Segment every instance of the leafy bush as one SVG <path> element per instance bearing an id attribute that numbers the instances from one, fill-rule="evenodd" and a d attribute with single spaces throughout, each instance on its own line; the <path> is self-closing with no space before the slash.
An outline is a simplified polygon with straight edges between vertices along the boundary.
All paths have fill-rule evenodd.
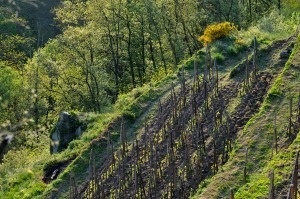
<path id="1" fill-rule="evenodd" d="M 200 41 L 206 45 L 218 39 L 223 38 L 229 36 L 231 32 L 237 30 L 236 26 L 233 24 L 229 22 L 224 22 L 222 23 L 210 25 L 206 28 L 203 35 L 198 38 L 199 42 Z"/>
<path id="2" fill-rule="evenodd" d="M 247 46 L 247 42 L 244 40 L 240 38 L 236 38 L 235 43 L 240 46 Z"/>
<path id="3" fill-rule="evenodd" d="M 264 43 L 269 45 L 273 40 L 277 40 L 284 39 L 288 37 L 293 33 L 294 33 L 297 27 L 298 23 L 300 19 L 300 13 L 298 12 L 294 12 L 287 16 L 280 14 L 277 10 L 273 10 L 273 11 L 259 19 L 255 25 L 256 26 L 252 26 L 247 30 L 243 30 L 239 31 L 239 37 L 241 37 L 235 42 L 237 43 L 241 43 L 240 38 L 242 38 L 243 38 L 244 42 L 248 44 L 249 45 L 252 41 L 254 36 L 256 36 L 257 37 L 260 44 Z"/>
<path id="4" fill-rule="evenodd" d="M 260 30 L 268 33 L 279 32 L 279 33 L 288 31 L 292 28 L 288 26 L 284 17 L 285 16 L 280 15 L 277 11 L 272 11 L 269 15 L 265 16 L 259 20 L 257 25 Z"/>
<path id="5" fill-rule="evenodd" d="M 238 48 L 237 50 L 236 46 L 229 46 L 226 51 L 228 55 L 229 55 L 233 56 L 238 54 Z"/>
<path id="6" fill-rule="evenodd" d="M 12 199 L 15 198 L 22 198 L 26 199 L 33 198 L 33 197 L 41 195 L 46 186 L 43 182 L 40 182 L 37 176 L 30 170 L 21 170 L 13 177 L 15 178 L 10 178 L 2 184 L 2 188 L 0 191 L 0 198 Z"/>
<path id="7" fill-rule="evenodd" d="M 224 63 L 225 58 L 223 54 L 219 53 L 217 53 L 212 57 L 217 60 L 215 61 L 219 64 Z"/>

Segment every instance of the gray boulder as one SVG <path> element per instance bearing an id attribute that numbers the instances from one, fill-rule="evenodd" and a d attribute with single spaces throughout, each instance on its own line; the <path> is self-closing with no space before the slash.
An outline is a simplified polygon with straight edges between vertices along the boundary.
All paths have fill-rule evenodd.
<path id="1" fill-rule="evenodd" d="M 66 112 L 62 112 L 59 117 L 59 119 L 56 125 L 52 131 L 50 135 L 51 139 L 51 145 L 50 150 L 51 154 L 59 152 L 66 148 L 71 141 L 81 136 L 82 135 L 82 131 L 81 122 L 80 122 L 78 117 L 74 114 L 70 114 Z"/>
<path id="2" fill-rule="evenodd" d="M 289 58 L 289 57 L 291 53 L 287 50 L 285 50 L 281 52 L 280 55 L 280 59 L 285 59 Z"/>
<path id="3" fill-rule="evenodd" d="M 13 134 L 12 134 L 8 132 L 0 132 L 0 163 L 1 163 L 3 156 L 7 151 L 8 145 L 11 141 L 13 138 Z"/>

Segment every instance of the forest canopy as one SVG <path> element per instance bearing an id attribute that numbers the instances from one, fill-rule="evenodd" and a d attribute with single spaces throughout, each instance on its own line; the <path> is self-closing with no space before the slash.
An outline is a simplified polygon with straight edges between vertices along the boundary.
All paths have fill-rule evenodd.
<path id="1" fill-rule="evenodd" d="M 274 15 L 273 18 L 293 18 L 297 20 L 297 10 L 299 6 L 295 0 L 281 1 L 241 1 L 237 0 L 223 1 L 207 0 L 201 1 L 195 0 L 175 1 L 163 0 L 159 1 L 141 0 L 136 1 L 128 0 L 91 0 L 87 1 L 77 0 L 66 0 L 49 4 L 37 1 L 3 1 L 0 10 L 0 44 L 1 48 L 0 57 L 1 67 L 13 72 L 18 80 L 23 80 L 20 98 L 16 97 L 16 103 L 22 102 L 23 98 L 30 99 L 33 91 L 37 97 L 30 101 L 29 112 L 37 123 L 52 114 L 56 114 L 63 110 L 76 110 L 88 112 L 102 112 L 117 100 L 118 96 L 146 83 L 157 80 L 177 69 L 182 60 L 193 55 L 201 47 L 227 35 L 238 27 L 242 30 L 255 23 L 264 24 L 262 28 L 275 28 L 272 21 L 265 23 L 263 18 L 270 13 L 285 13 L 279 17 Z M 59 5 L 51 12 L 55 13 L 55 22 L 63 33 L 51 39 L 42 47 L 38 48 L 44 39 L 44 32 L 40 32 L 38 27 L 32 27 L 31 14 L 27 13 L 29 6 L 41 9 L 50 7 L 55 5 Z M 20 106 L 9 119 L 16 117 L 26 110 Z M 38 15 L 41 11 L 32 13 L 32 15 Z M 2 122 L 9 118 L 3 117 Z M 281 23 L 273 22 L 277 25 Z M 7 115 L 6 111 L 3 115 Z"/>

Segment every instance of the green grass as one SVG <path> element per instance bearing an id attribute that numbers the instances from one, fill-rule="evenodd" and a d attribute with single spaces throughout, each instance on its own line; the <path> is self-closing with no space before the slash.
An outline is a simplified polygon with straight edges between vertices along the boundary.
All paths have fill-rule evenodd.
<path id="1" fill-rule="evenodd" d="M 89 163 L 90 152 L 92 148 L 97 155 L 96 166 L 102 164 L 106 153 L 106 137 L 101 133 L 108 129 L 110 130 L 112 140 L 116 148 L 118 147 L 119 135 L 122 117 L 124 117 L 126 131 L 130 131 L 127 136 L 130 139 L 136 137 L 132 134 L 137 131 L 144 123 L 140 121 L 139 124 L 135 124 L 142 114 L 149 109 L 156 100 L 167 92 L 168 92 L 171 86 L 171 82 L 176 82 L 176 75 L 168 75 L 160 81 L 137 88 L 126 94 L 121 94 L 112 109 L 110 113 L 106 113 L 95 116 L 94 121 L 88 125 L 88 132 L 84 134 L 80 140 L 76 140 L 71 142 L 66 150 L 52 158 L 52 161 L 64 161 L 68 158 L 75 158 L 75 160 L 65 169 L 63 173 L 59 175 L 58 179 L 52 182 L 45 191 L 43 197 L 58 197 L 62 197 L 68 191 L 70 172 L 73 172 L 76 177 L 77 183 L 85 182 L 86 178 L 88 175 L 87 171 Z M 47 164 L 52 164 L 50 160 Z M 55 191 L 59 189 L 59 193 Z"/>
<path id="2" fill-rule="evenodd" d="M 286 149 L 282 148 L 281 151 L 277 154 L 263 167 L 262 171 L 256 173 L 251 176 L 250 182 L 240 188 L 236 193 L 235 198 L 257 198 L 262 196 L 267 197 L 269 190 L 269 181 L 268 174 L 270 170 L 274 170 L 275 174 L 275 187 L 282 186 L 288 186 L 282 182 L 286 181 L 290 181 L 290 176 L 300 141 L 300 135 L 298 135 L 291 145 Z M 300 56 L 300 37 L 298 37 L 296 46 L 289 60 L 286 64 L 282 72 L 276 80 L 273 86 L 270 90 L 266 99 L 266 103 L 274 103 L 275 101 L 273 93 L 281 93 L 284 97 L 283 101 L 278 108 L 278 115 L 288 115 L 285 113 L 288 108 L 288 104 L 289 92 L 286 87 L 281 86 L 284 84 L 288 85 L 296 101 L 297 99 L 297 88 L 299 88 L 300 73 L 299 69 L 291 69 L 291 63 L 298 65 L 300 64 L 300 61 L 295 59 L 296 57 Z M 293 78 L 289 77 L 289 73 L 295 72 L 298 81 L 293 81 Z M 283 117 L 287 119 L 287 116 Z"/>
<path id="3" fill-rule="evenodd" d="M 101 145 L 96 141 L 106 138 L 101 134 L 108 129 L 111 131 L 113 141 L 117 144 L 119 137 L 119 131 L 122 115 L 125 118 L 126 126 L 130 126 L 150 107 L 152 103 L 168 91 L 171 86 L 171 82 L 176 82 L 176 75 L 168 75 L 159 81 L 137 88 L 126 94 L 121 95 L 113 107 L 109 108 L 105 113 L 99 114 L 84 114 L 84 122 L 88 123 L 87 129 L 82 136 L 81 139 L 75 140 L 69 143 L 68 148 L 57 154 L 50 155 L 49 148 L 49 144 L 50 140 L 48 136 L 48 130 L 46 130 L 38 140 L 34 137 L 30 138 L 27 137 L 27 142 L 34 143 L 36 149 L 32 150 L 29 145 L 19 149 L 13 149 L 7 153 L 0 167 L 0 198 L 12 198 L 15 192 L 29 198 L 33 198 L 39 195 L 42 199 L 49 195 L 54 190 L 64 188 L 64 192 L 68 192 L 69 175 L 71 171 L 74 172 L 78 182 L 82 182 L 86 180 L 86 173 L 88 166 L 90 151 L 92 147 L 99 156 L 99 157 L 106 152 L 106 145 L 103 141 Z M 59 176 L 58 179 L 47 185 L 42 182 L 43 171 L 55 164 L 74 160 Z M 27 170 L 34 174 L 24 178 L 18 174 L 26 174 Z M 101 158 L 97 158 L 97 164 L 101 163 Z M 24 198 L 16 194 L 14 195 L 18 198 Z"/>
<path id="4" fill-rule="evenodd" d="M 17 151 L 13 150 L 8 152 L 5 156 L 2 164 L 0 164 L 0 182 L 1 180 L 0 189 L 0 198 L 31 198 L 35 196 L 41 195 L 46 186 L 41 180 L 43 164 L 50 158 L 50 154 L 46 152 L 49 148 L 48 144 L 47 146 L 40 145 L 38 150 L 33 150 L 27 147 L 23 147 Z"/>
<path id="5" fill-rule="evenodd" d="M 1 191 L 0 192 L 0 198 L 10 198 L 14 199 L 15 198 L 19 198 L 30 199 L 30 198 L 38 196 L 42 194 L 46 186 L 44 183 L 38 181 L 37 177 L 32 171 L 28 170 L 26 171 L 19 171 L 15 178 L 11 178 L 7 183 L 3 185 L 2 189 L 6 190 L 5 193 Z M 31 182 L 28 184 L 23 182 Z"/>
<path id="6" fill-rule="evenodd" d="M 143 122 L 145 119 L 138 121 L 146 110 L 147 118 L 151 117 L 152 112 L 148 110 L 153 103 L 160 97 L 169 90 L 171 86 L 171 82 L 175 82 L 178 81 L 178 76 L 174 74 L 166 77 L 160 81 L 134 89 L 129 93 L 120 95 L 116 103 L 112 109 L 112 112 L 95 116 L 97 119 L 93 118 L 93 122 L 89 124 L 87 133 L 83 136 L 81 140 L 77 140 L 70 143 L 68 148 L 61 154 L 57 154 L 57 159 L 63 161 L 67 158 L 76 158 L 60 176 L 48 186 L 46 191 L 44 192 L 44 196 L 50 196 L 51 192 L 56 197 L 55 189 L 64 189 L 68 186 L 70 171 L 74 172 L 77 179 L 78 183 L 84 182 L 86 179 L 90 149 L 93 148 L 99 156 L 104 155 L 106 151 L 106 144 L 102 145 L 96 144 L 100 141 L 89 144 L 90 140 L 97 138 L 103 130 L 107 129 L 108 125 L 114 120 L 114 127 L 110 130 L 111 132 L 117 147 L 118 143 L 120 122 L 123 115 L 124 117 L 126 125 L 130 130 L 128 137 L 134 138 L 135 136 L 131 135 L 130 132 L 137 132 L 143 126 Z M 187 72 L 188 78 L 193 72 L 195 56 L 197 58 L 200 70 L 205 61 L 204 51 L 198 51 L 194 56 L 183 62 L 184 64 L 179 67 L 177 72 L 181 71 L 181 67 L 183 66 Z M 222 60 L 224 61 L 225 57 L 220 55 Z M 102 160 L 100 158 L 97 163 L 100 164 Z M 80 141 L 85 139 L 84 144 Z M 218 56 L 218 53 L 213 54 Z M 60 196 L 63 193 L 59 193 Z"/>
<path id="7" fill-rule="evenodd" d="M 234 37 L 229 37 L 218 40 L 217 40 L 210 44 L 210 47 L 212 60 L 216 59 L 217 64 L 220 65 L 231 66 L 233 61 L 237 61 L 249 46 L 249 44 L 245 43 L 237 43 Z M 204 64 L 205 66 L 206 50 L 204 49 L 200 49 L 202 50 L 197 51 L 194 55 L 185 61 L 184 62 L 184 68 L 188 70 L 193 70 L 194 68 L 194 62 L 195 58 L 197 59 L 197 63 L 199 67 L 199 72 L 203 72 Z M 178 72 L 182 70 L 180 66 Z M 224 63 L 227 62 L 226 64 Z"/>
<path id="8" fill-rule="evenodd" d="M 219 53 L 215 53 L 212 58 L 216 60 L 217 64 L 223 64 L 225 60 L 225 56 L 223 54 Z"/>
<path id="9" fill-rule="evenodd" d="M 230 159 L 222 168 L 223 172 L 221 172 L 209 179 L 210 183 L 204 189 L 202 186 L 192 198 L 217 198 L 228 197 L 230 189 L 233 189 L 235 193 L 235 198 L 263 198 L 268 196 L 268 189 L 269 181 L 268 174 L 270 170 L 275 169 L 275 182 L 276 186 L 282 186 L 282 183 L 287 180 L 291 171 L 291 167 L 300 139 L 299 135 L 290 147 L 286 149 L 286 143 L 288 139 L 285 132 L 288 117 L 287 117 L 289 90 L 294 94 L 294 106 L 296 105 L 298 89 L 300 85 L 300 73 L 299 68 L 292 68 L 291 65 L 299 66 L 300 62 L 299 55 L 300 57 L 300 37 L 298 37 L 296 45 L 290 58 L 274 82 L 267 95 L 258 113 L 249 120 L 243 130 L 239 132 L 233 150 L 230 155 Z M 275 110 L 277 113 L 277 127 L 279 139 L 280 152 L 272 157 L 273 121 Z M 247 146 L 249 149 L 247 169 L 248 175 L 246 184 L 243 183 L 243 170 L 245 155 L 245 150 Z"/>
<path id="10" fill-rule="evenodd" d="M 226 49 L 226 53 L 231 56 L 234 56 L 238 54 L 239 53 L 239 49 L 235 46 L 230 46 Z"/>

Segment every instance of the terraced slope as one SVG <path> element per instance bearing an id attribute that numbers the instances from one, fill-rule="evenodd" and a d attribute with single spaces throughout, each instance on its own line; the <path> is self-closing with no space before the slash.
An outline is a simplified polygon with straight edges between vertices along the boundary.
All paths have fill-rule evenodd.
<path id="1" fill-rule="evenodd" d="M 237 134 L 236 140 L 228 162 L 222 167 L 220 172 L 208 180 L 202 183 L 196 195 L 192 198 L 229 198 L 231 189 L 234 194 L 234 198 L 268 198 L 270 182 L 269 175 L 270 171 L 274 170 L 275 176 L 275 198 L 286 198 L 291 178 L 292 169 L 296 154 L 299 149 L 299 136 L 297 136 L 299 129 L 299 108 L 300 68 L 300 40 L 299 36 L 294 49 L 288 61 L 280 59 L 279 55 L 282 49 L 276 44 L 280 48 L 274 49 L 272 59 L 265 64 L 271 61 L 272 65 L 265 67 L 265 74 L 269 74 L 274 80 L 269 82 L 271 86 L 260 107 L 259 112 L 254 115 L 247 123 Z M 292 119 L 293 127 L 291 132 L 289 133 L 288 125 L 289 121 L 290 99 L 292 99 L 292 109 L 293 115 Z M 275 111 L 277 116 L 276 124 L 278 152 L 276 153 L 274 142 L 274 123 Z M 255 97 L 250 97 L 252 105 L 256 103 Z M 247 154 L 247 162 L 246 159 L 246 152 Z"/>
<path id="2" fill-rule="evenodd" d="M 194 71 L 200 70 L 205 72 L 197 73 L 180 71 L 177 76 L 177 80 L 169 81 L 162 89 L 149 91 L 156 94 L 151 103 L 145 103 L 140 112 L 134 123 L 129 122 L 132 116 L 124 114 L 124 117 L 117 116 L 108 126 L 107 130 L 96 139 L 67 167 L 65 171 L 53 185 L 58 189 L 45 193 L 48 198 L 68 197 L 75 198 L 188 198 L 198 190 L 194 198 L 219 198 L 226 197 L 232 188 L 235 193 L 244 182 L 248 182 L 252 174 L 266 165 L 272 144 L 271 134 L 263 134 L 263 130 L 271 128 L 269 123 L 265 128 L 266 121 L 271 121 L 272 113 L 268 112 L 262 118 L 262 113 L 270 108 L 269 101 L 281 102 L 282 96 L 274 88 L 281 77 L 288 57 L 281 59 L 278 54 L 285 50 L 291 51 L 294 46 L 295 36 L 285 40 L 277 41 L 263 49 L 258 49 L 256 54 L 251 55 L 251 61 L 244 59 L 234 68 L 230 69 L 230 63 L 236 63 L 236 61 L 228 61 L 229 67 L 222 70 L 207 57 L 205 67 L 199 66 Z M 249 130 L 259 117 L 259 122 L 254 125 L 256 130 L 260 129 L 262 133 L 247 135 Z M 245 154 L 247 145 L 248 149 L 247 175 L 245 180 L 243 176 L 245 164 Z M 283 148 L 289 145 L 284 136 L 279 142 L 279 146 Z M 84 180 L 86 183 L 77 183 Z M 72 173 L 76 173 L 75 177 Z"/>
<path id="3" fill-rule="evenodd" d="M 125 128 L 121 128 L 120 137 L 120 149 L 115 152 L 110 152 L 110 139 L 107 140 L 108 151 L 111 155 L 107 157 L 106 162 L 98 171 L 93 165 L 93 161 L 98 158 L 96 154 L 91 153 L 90 180 L 81 187 L 73 186 L 71 193 L 73 197 L 88 198 L 188 198 L 202 181 L 216 174 L 222 173 L 222 165 L 226 163 L 237 147 L 233 144 L 239 132 L 259 110 L 270 86 L 277 77 L 278 71 L 282 70 L 287 59 L 269 59 L 284 49 L 289 48 L 294 38 L 280 41 L 262 52 L 255 62 L 259 67 L 255 69 L 250 63 L 235 76 L 232 80 L 227 73 L 219 79 L 217 65 L 208 65 L 204 70 L 204 75 L 198 76 L 192 81 L 186 81 L 183 72 L 181 76 L 180 90 L 172 89 L 169 96 L 159 106 L 155 118 L 145 123 L 144 132 L 132 142 L 127 137 L 130 132 L 126 132 Z M 202 192 L 204 198 L 213 198 L 217 196 L 207 188 L 209 196 Z"/>

